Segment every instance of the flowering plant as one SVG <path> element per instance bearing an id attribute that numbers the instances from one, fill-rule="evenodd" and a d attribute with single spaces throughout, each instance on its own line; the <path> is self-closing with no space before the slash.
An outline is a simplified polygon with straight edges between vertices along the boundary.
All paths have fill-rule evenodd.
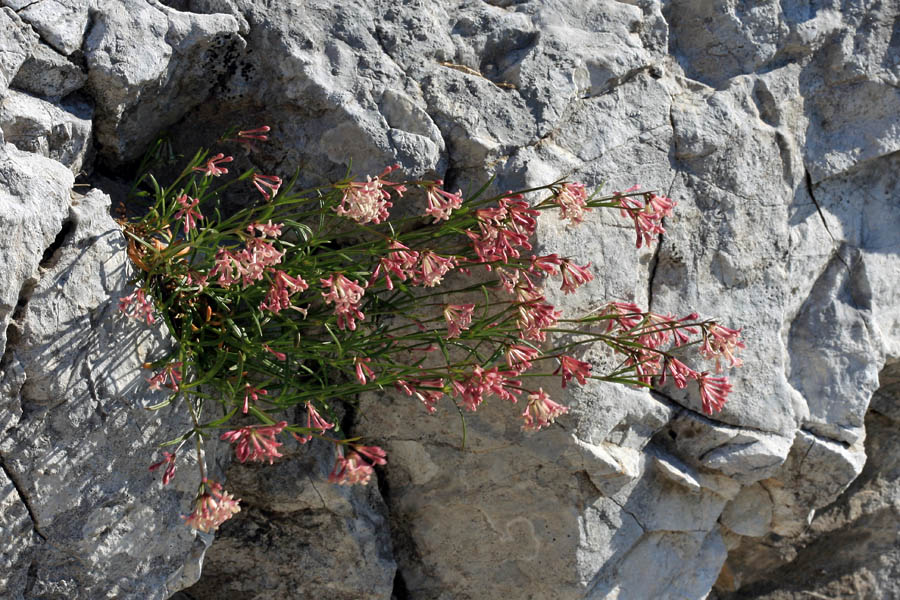
<path id="1" fill-rule="evenodd" d="M 146 215 L 121 222 L 137 272 L 137 291 L 121 299 L 120 310 L 131 318 L 164 322 L 175 342 L 170 353 L 145 367 L 154 372 L 147 380 L 150 388 L 171 393 L 156 409 L 179 400 L 186 409 L 185 433 L 164 445 L 177 447 L 150 469 L 165 466 L 163 484 L 172 480 L 180 448 L 191 439 L 197 444 L 201 483 L 188 524 L 203 531 L 214 529 L 240 509 L 235 499 L 206 475 L 202 441 L 213 434 L 233 444 L 238 461 L 275 461 L 284 435 L 303 443 L 315 438 L 337 445 L 337 458 L 329 480 L 341 484 L 368 483 L 375 465 L 386 464 L 385 451 L 339 435 L 338 404 L 366 391 L 392 387 L 434 413 L 443 404 L 472 413 L 491 395 L 521 406 L 522 430 L 538 431 L 569 410 L 530 382 L 541 377 L 560 376 L 562 387 L 595 379 L 646 387 L 670 377 L 680 389 L 696 381 L 705 412 L 720 411 L 731 388 L 724 377 L 693 369 L 682 362 L 683 348 L 698 344 L 701 356 L 716 361 L 716 368 L 739 365 L 739 332 L 693 314 L 682 317 L 653 313 L 627 302 L 611 302 L 588 315 L 567 316 L 548 302 L 541 288 L 555 277 L 566 295 L 593 279 L 590 265 L 557 254 L 535 255 L 530 241 L 542 212 L 553 211 L 575 228 L 596 208 L 614 208 L 635 225 L 637 248 L 651 243 L 676 204 L 670 199 L 635 188 L 605 196 L 588 193 L 583 184 L 560 181 L 522 191 L 487 196 L 488 184 L 468 196 L 445 189 L 441 180 L 394 181 L 396 165 L 364 181 L 347 180 L 302 191 L 277 176 L 247 172 L 224 182 L 232 157 L 200 150 L 167 187 L 147 173 L 135 188 L 153 203 Z M 617 367 L 601 375 L 575 356 L 580 347 L 600 343 L 620 359 Z M 243 184 L 252 186 L 260 194 L 250 206 L 223 215 L 221 193 Z M 234 133 L 227 139 L 249 146 L 266 138 L 268 127 Z M 418 208 L 409 216 L 391 217 L 390 209 L 401 200 Z M 297 407 L 303 416 L 293 424 L 281 418 Z"/>

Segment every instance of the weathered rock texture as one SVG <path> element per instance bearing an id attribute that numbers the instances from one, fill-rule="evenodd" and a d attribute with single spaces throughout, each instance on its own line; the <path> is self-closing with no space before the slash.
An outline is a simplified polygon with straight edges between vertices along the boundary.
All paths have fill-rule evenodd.
<path id="1" fill-rule="evenodd" d="M 388 393 L 364 398 L 353 428 L 390 451 L 378 488 L 351 491 L 326 488 L 327 457 L 301 447 L 270 470 L 233 466 L 226 471 L 246 504 L 208 552 L 202 580 L 182 596 L 457 599 L 528 598 L 701 598 L 708 594 L 797 599 L 807 593 L 878 598 L 897 595 L 896 373 L 900 349 L 900 43 L 897 1 L 706 1 L 397 1 L 111 0 L 0 0 L 0 224 L 0 466 L 0 596 L 15 598 L 164 598 L 196 581 L 204 544 L 177 523 L 191 492 L 186 476 L 175 490 L 162 490 L 146 471 L 153 443 L 177 434 L 177 420 L 148 415 L 140 365 L 162 341 L 115 318 L 115 300 L 128 292 L 123 243 L 100 192 L 71 197 L 74 172 L 115 178 L 164 129 L 180 148 L 210 142 L 229 126 L 273 125 L 272 141 L 240 159 L 284 176 L 299 164 L 310 183 L 342 175 L 350 161 L 359 174 L 399 161 L 410 175 L 440 176 L 453 188 L 471 189 L 493 174 L 500 190 L 567 177 L 620 190 L 636 182 L 668 192 L 680 205 L 651 250 L 633 251 L 633 232 L 613 213 L 596 214 L 577 231 L 549 221 L 538 231 L 541 248 L 593 262 L 598 276 L 581 300 L 556 299 L 574 312 L 610 299 L 632 300 L 662 312 L 696 310 L 743 329 L 748 346 L 728 406 L 712 420 L 700 415 L 696 389 L 639 391 L 604 385 L 554 391 L 573 411 L 553 429 L 531 437 L 520 432 L 513 408 L 497 404 L 470 417 L 465 451 L 455 413 L 427 416 L 421 407 Z"/>

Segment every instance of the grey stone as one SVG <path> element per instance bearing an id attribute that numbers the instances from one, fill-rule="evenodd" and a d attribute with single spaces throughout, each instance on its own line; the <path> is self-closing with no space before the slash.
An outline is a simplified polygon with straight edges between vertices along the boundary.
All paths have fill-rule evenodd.
<path id="1" fill-rule="evenodd" d="M 96 2 L 81 0 L 3 0 L 3 4 L 15 10 L 24 21 L 30 24 L 43 40 L 59 52 L 67 56 L 80 49 L 89 20 L 89 12 Z"/>
<path id="2" fill-rule="evenodd" d="M 5 234 L 0 237 L 0 351 L 5 351 L 10 321 L 19 316 L 15 314 L 17 307 L 26 299 L 35 282 L 35 277 L 43 255 L 52 244 L 68 215 L 69 191 L 73 182 L 73 174 L 60 164 L 36 155 L 20 151 L 11 144 L 6 144 L 0 150 L 0 224 Z"/>
<path id="3" fill-rule="evenodd" d="M 108 215 L 110 198 L 97 191 L 71 201 L 68 227 L 42 263 L 29 292 L 21 301 L 16 322 L 17 334 L 7 342 L 3 365 L 16 364 L 14 385 L 4 385 L 2 400 L 5 406 L 0 449 L 4 473 L 9 475 L 30 518 L 22 543 L 34 538 L 25 589 L 16 575 L 4 585 L 19 589 L 25 597 L 110 598 L 122 597 L 165 598 L 188 583 L 183 577 L 198 549 L 207 545 L 183 526 L 181 517 L 196 491 L 195 482 L 182 474 L 164 491 L 147 467 L 153 457 L 152 445 L 181 434 L 184 420 L 159 418 L 140 403 L 160 400 L 147 391 L 140 365 L 162 349 L 162 339 L 152 331 L 126 320 L 115 308 L 130 276 L 121 231 Z M 28 160 L 55 164 L 36 156 Z"/>
<path id="4" fill-rule="evenodd" d="M 333 463 L 333 450 L 324 443 L 312 443 L 301 446 L 292 442 L 280 449 L 285 456 L 273 466 L 232 463 L 226 472 L 229 487 L 242 501 L 242 511 L 220 528 L 215 544 L 203 559 L 203 580 L 185 591 L 193 600 L 216 599 L 226 595 L 258 599 L 293 596 L 300 590 L 310 593 L 327 593 L 330 598 L 356 600 L 390 598 L 396 566 L 394 561 L 384 505 L 375 485 L 346 487 L 329 484 L 326 479 Z"/>
<path id="5" fill-rule="evenodd" d="M 6 98 L 0 102 L 0 126 L 7 142 L 24 151 L 30 152 L 53 159 L 67 166 L 73 173 L 78 174 L 89 159 L 92 153 L 92 109 L 87 103 L 72 99 L 62 104 L 53 104 L 27 94 L 11 90 Z"/>
<path id="6" fill-rule="evenodd" d="M 238 34 L 239 24 L 232 15 L 202 15 L 179 12 L 157 2 L 149 3 L 138 0 L 115 0 L 104 4 L 93 19 L 84 44 L 84 53 L 88 71 L 88 87 L 96 104 L 95 130 L 100 149 L 111 161 L 126 161 L 140 157 L 162 128 L 172 125 L 188 111 L 206 100 L 220 77 L 228 74 L 244 47 L 244 41 Z"/>
<path id="7" fill-rule="evenodd" d="M 15 88 L 47 99 L 59 99 L 83 87 L 87 80 L 86 73 L 66 57 L 44 44 L 34 44 L 31 54 L 20 67 L 11 85 Z"/>
<path id="8" fill-rule="evenodd" d="M 700 598 L 719 580 L 720 592 L 789 575 L 791 566 L 851 568 L 850 581 L 803 588 L 819 594 L 895 596 L 893 465 L 879 461 L 889 427 L 865 412 L 898 413 L 882 367 L 900 358 L 898 178 L 898 58 L 895 2 L 659 2 L 463 1 L 275 3 L 250 0 L 113 1 L 96 4 L 86 33 L 81 21 L 51 22 L 69 3 L 43 0 L 31 7 L 15 0 L 17 9 L 62 55 L 77 42 L 84 53 L 100 155 L 112 165 L 133 160 L 164 127 L 181 149 L 213 141 L 228 127 L 273 126 L 272 139 L 236 159 L 283 176 L 301 164 L 305 183 L 344 176 L 346 169 L 370 175 L 397 161 L 410 176 L 442 177 L 452 189 L 470 190 L 492 175 L 496 192 L 566 177 L 613 191 L 640 183 L 680 202 L 659 241 L 635 253 L 633 228 L 614 211 L 595 211 L 581 229 L 543 218 L 536 248 L 593 262 L 596 278 L 576 300 L 550 289 L 550 299 L 577 315 L 612 299 L 633 301 L 659 312 L 697 312 L 743 330 L 744 366 L 727 373 L 735 387 L 723 412 L 701 417 L 697 389 L 634 390 L 610 385 L 545 389 L 571 409 L 554 427 L 533 436 L 521 433 L 514 409 L 494 403 L 467 417 L 466 449 L 455 410 L 430 417 L 415 403 L 389 393 L 364 396 L 353 431 L 388 449 L 390 462 L 380 473 L 385 510 L 375 490 L 327 489 L 324 457 L 304 448 L 269 470 L 233 465 L 228 471 L 247 508 L 224 528 L 191 595 L 290 593 L 302 579 L 291 560 L 315 574 L 309 595 L 358 597 L 368 593 L 389 597 L 395 563 L 398 593 L 413 598 Z M 113 422 L 117 405 L 89 395 L 105 367 L 91 350 L 85 375 L 75 365 L 88 330 L 106 345 L 112 334 L 97 294 L 78 308 L 52 296 L 47 273 L 59 273 L 52 255 L 38 268 L 67 214 L 68 175 L 60 165 L 10 149 L 0 178 L 12 192 L 0 212 L 12 235 L 0 238 L 0 324 L 16 316 L 0 382 L 4 422 L 26 424 L 2 438 L 4 525 L 25 541 L 3 554 L 7 589 L 31 597 L 75 594 L 156 597 L 176 591 L 197 576 L 205 544 L 173 524 L 188 501 L 147 492 L 135 454 L 156 436 L 131 438 L 98 424 L 88 408 L 101 405 Z M 30 86 L 34 34 L 7 8 L 2 74 Z M 134 526 L 148 540 L 172 539 L 176 550 L 157 560 L 161 542 L 147 542 L 139 554 L 127 532 L 102 533 L 101 524 L 122 514 L 121 528 L 129 529 L 148 506 L 176 533 Z M 104 378 L 120 405 L 143 398 L 135 356 Z M 62 448 L 100 448 L 115 472 L 100 473 L 90 452 L 74 453 L 51 479 L 38 457 L 54 441 Z M 89 576 L 47 549 L 34 527 L 63 548 L 77 547 L 90 565 L 115 556 Z M 865 437 L 873 470 L 856 500 L 828 508 L 863 470 Z M 51 490 L 61 488 L 87 530 L 64 529 Z M 93 282 L 101 260 L 90 255 L 69 270 Z M 599 348 L 581 355 L 601 371 L 616 361 Z M 829 563 L 824 549 L 850 537 L 848 551 Z M 360 567 L 343 578 L 336 556 Z M 121 248 L 103 255 L 110 264 L 124 264 Z M 79 419 L 78 439 L 59 435 Z M 109 297 L 123 293 L 122 282 L 103 288 Z M 273 564 L 246 576 L 250 562 Z M 885 558 L 849 561 L 852 553 Z M 714 369 L 686 353 L 695 368 Z M 69 484 L 86 476 L 93 488 Z M 844 515 L 861 515 L 859 530 Z M 105 489 L 127 490 L 110 500 Z M 400 210 L 418 210 L 413 197 Z"/>
<path id="9" fill-rule="evenodd" d="M 11 9 L 4 6 L 0 10 L 0 46 L 3 50 L 0 54 L 0 100 L 4 97 L 9 86 L 22 65 L 28 57 L 32 49 L 37 43 L 37 36 L 31 28 Z"/>

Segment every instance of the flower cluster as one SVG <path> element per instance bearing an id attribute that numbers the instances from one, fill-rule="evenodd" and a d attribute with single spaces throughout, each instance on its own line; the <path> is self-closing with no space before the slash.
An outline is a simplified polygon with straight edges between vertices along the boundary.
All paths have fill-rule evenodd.
<path id="1" fill-rule="evenodd" d="M 577 182 L 556 182 L 521 193 L 509 191 L 487 198 L 485 189 L 468 197 L 438 181 L 392 182 L 395 165 L 380 174 L 299 193 L 278 176 L 249 172 L 239 176 L 253 197 L 251 205 L 230 214 L 219 203 L 220 191 L 234 182 L 219 183 L 233 157 L 200 153 L 183 169 L 176 186 L 146 186 L 157 202 L 144 218 L 123 225 L 141 285 L 119 302 L 122 313 L 151 324 L 162 320 L 176 342 L 171 354 L 145 366 L 157 369 L 147 381 L 151 389 L 170 391 L 169 402 L 181 401 L 190 420 L 183 434 L 169 443 L 180 445 L 150 469 L 165 467 L 163 484 L 173 479 L 178 448 L 191 439 L 196 443 L 202 483 L 187 524 L 202 531 L 211 531 L 239 510 L 238 501 L 205 475 L 203 444 L 212 434 L 231 444 L 240 463 L 285 461 L 284 439 L 305 443 L 315 439 L 334 444 L 336 460 L 328 480 L 341 485 L 369 483 L 376 467 L 387 464 L 383 449 L 346 438 L 339 426 L 340 405 L 362 392 L 396 389 L 401 399 L 420 403 L 427 413 L 437 413 L 442 403 L 468 416 L 493 398 L 516 405 L 522 431 L 535 432 L 550 427 L 570 410 L 533 382 L 557 376 L 562 388 L 599 379 L 643 386 L 695 383 L 704 412 L 721 411 L 732 388 L 725 377 L 690 367 L 685 351 L 696 344 L 703 359 L 715 361 L 715 371 L 740 366 L 741 332 L 692 314 L 683 317 L 646 311 L 629 302 L 611 302 L 583 317 L 569 318 L 548 299 L 547 285 L 557 286 L 564 295 L 575 294 L 595 279 L 593 264 L 572 256 L 534 253 L 534 237 L 542 211 L 555 211 L 570 227 L 580 226 L 594 209 L 615 209 L 634 224 L 639 248 L 663 232 L 662 220 L 673 215 L 673 200 L 634 188 L 599 198 Z M 603 344 L 622 361 L 613 374 L 600 373 L 579 351 L 593 344 Z M 243 145 L 249 151 L 269 138 L 270 127 L 234 130 L 222 140 Z M 408 193 L 404 202 L 421 201 L 413 216 L 391 217 L 394 202 Z M 297 422 L 286 420 L 293 409 Z"/>
<path id="2" fill-rule="evenodd" d="M 187 525 L 199 531 L 206 532 L 214 531 L 224 522 L 240 511 L 239 500 L 234 498 L 232 494 L 224 491 L 222 485 L 217 482 L 204 478 L 201 483 L 201 491 L 194 500 L 194 510 L 190 515 L 183 517 Z"/>

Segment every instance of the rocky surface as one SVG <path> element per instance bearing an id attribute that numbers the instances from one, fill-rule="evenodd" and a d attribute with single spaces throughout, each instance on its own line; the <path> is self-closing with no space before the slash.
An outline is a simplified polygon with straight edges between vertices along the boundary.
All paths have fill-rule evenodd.
<path id="1" fill-rule="evenodd" d="M 433 416 L 391 393 L 363 398 L 354 430 L 387 448 L 390 458 L 376 489 L 334 490 L 322 482 L 329 458 L 302 447 L 270 469 L 226 468 L 246 510 L 224 526 L 207 556 L 202 579 L 181 597 L 276 597 L 303 586 L 304 594 L 343 598 L 703 598 L 713 587 L 721 597 L 801 598 L 805 594 L 886 597 L 897 594 L 895 369 L 900 356 L 900 303 L 895 292 L 900 265 L 900 47 L 895 30 L 900 8 L 896 2 L 841 1 L 761 3 L 697 0 L 575 3 L 560 1 L 265 2 L 250 0 L 109 0 L 102 2 L 0 0 L 0 224 L 0 407 L 0 595 L 16 598 L 165 598 L 196 581 L 205 544 L 178 524 L 192 492 L 188 476 L 164 491 L 146 471 L 153 444 L 177 434 L 176 419 L 162 424 L 139 407 L 150 403 L 139 366 L 161 341 L 115 319 L 115 300 L 128 291 L 123 243 L 99 191 L 72 200 L 73 173 L 97 171 L 96 183 L 119 177 L 163 129 L 180 149 L 212 141 L 230 126 L 273 125 L 272 140 L 239 160 L 284 176 L 300 165 L 308 182 L 342 175 L 351 161 L 356 173 L 373 173 L 396 161 L 412 176 L 438 176 L 466 191 L 493 174 L 497 190 L 568 178 L 620 190 L 640 182 L 680 201 L 663 237 L 649 249 L 634 251 L 633 231 L 613 213 L 596 214 L 577 231 L 551 220 L 538 231 L 540 248 L 592 261 L 599 275 L 581 300 L 555 299 L 572 311 L 588 310 L 607 299 L 632 300 L 660 311 L 698 311 L 743 329 L 747 346 L 728 406 L 712 419 L 700 415 L 696 389 L 645 392 L 604 385 L 552 391 L 573 410 L 551 430 L 528 436 L 520 431 L 513 406 L 491 405 L 468 418 L 465 449 L 456 412 Z"/>

